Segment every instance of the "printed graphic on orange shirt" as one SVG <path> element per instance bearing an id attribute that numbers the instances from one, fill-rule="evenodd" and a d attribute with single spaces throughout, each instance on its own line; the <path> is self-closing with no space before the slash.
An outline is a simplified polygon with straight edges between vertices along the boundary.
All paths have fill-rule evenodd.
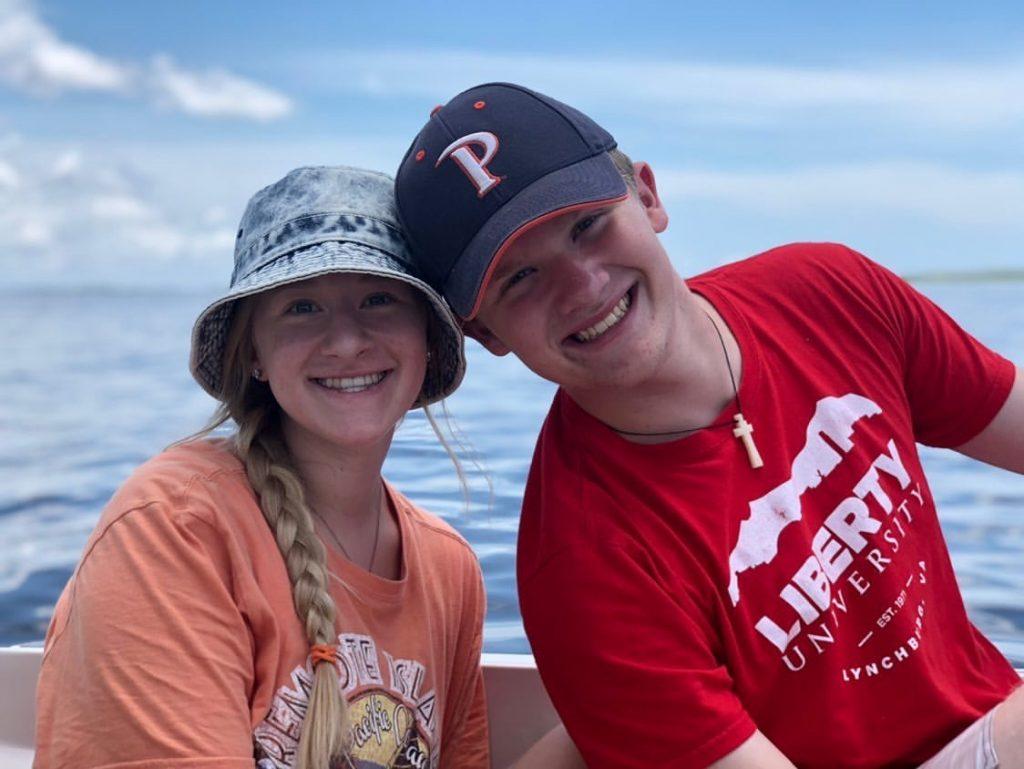
<path id="1" fill-rule="evenodd" d="M 769 604 L 754 608 L 755 630 L 780 653 L 782 662 L 793 673 L 805 669 L 809 658 L 826 654 L 841 645 L 847 648 L 847 657 L 862 660 L 837 672 L 846 684 L 884 674 L 910 658 L 920 647 L 925 614 L 924 587 L 927 583 L 927 563 L 907 557 L 904 545 L 918 511 L 926 505 L 921 483 L 912 479 L 892 438 L 881 452 L 858 445 L 858 426 L 882 416 L 882 409 L 869 398 L 852 393 L 839 397 L 821 398 L 807 427 L 805 443 L 792 461 L 790 477 L 766 494 L 750 502 L 747 517 L 741 522 L 735 547 L 730 553 L 728 594 L 735 607 L 744 599 L 740 588 L 767 579 L 777 586 L 781 577 L 785 582 Z M 783 531 L 804 519 L 804 496 L 824 483 L 845 462 L 857 462 L 866 468 L 853 485 L 819 522 L 806 520 L 807 536 L 799 546 L 810 551 L 793 572 L 780 575 L 777 561 Z M 882 583 L 891 594 L 882 596 L 872 589 Z M 875 579 L 893 568 L 884 581 Z M 787 553 L 785 562 L 792 562 L 792 553 Z"/>
<path id="2" fill-rule="evenodd" d="M 408 708 L 389 694 L 378 691 L 370 691 L 349 702 L 349 718 L 351 726 L 350 756 L 348 763 L 341 766 L 357 769 L 405 769 L 409 768 L 422 769 L 429 767 L 429 747 L 417 724 L 414 716 Z"/>
<path id="3" fill-rule="evenodd" d="M 435 708 L 436 698 L 426 667 L 418 661 L 397 658 L 378 648 L 372 636 L 342 633 L 339 637 L 339 682 L 348 703 L 349 737 L 350 752 L 338 769 L 435 769 L 438 764 L 438 740 Z M 312 671 L 308 659 L 305 665 L 295 668 L 290 675 L 291 685 L 282 686 L 275 695 L 266 718 L 254 729 L 254 748 L 257 769 L 287 769 L 293 765 L 312 680 Z"/>

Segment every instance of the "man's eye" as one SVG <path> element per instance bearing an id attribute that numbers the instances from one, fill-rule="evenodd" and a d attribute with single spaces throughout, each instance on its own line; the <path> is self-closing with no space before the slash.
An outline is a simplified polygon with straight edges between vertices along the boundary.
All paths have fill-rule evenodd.
<path id="1" fill-rule="evenodd" d="M 511 275 L 505 283 L 504 288 L 506 291 L 510 289 L 529 275 L 536 271 L 533 267 L 528 267 L 522 269 Z"/>
<path id="2" fill-rule="evenodd" d="M 571 237 L 574 242 L 578 237 L 581 234 L 592 226 L 600 216 L 595 214 L 587 216 L 576 222 L 572 229 Z"/>
<path id="3" fill-rule="evenodd" d="M 295 315 L 308 314 L 316 311 L 316 307 L 315 303 L 309 300 L 298 300 L 291 303 L 286 310 L 287 313 Z"/>

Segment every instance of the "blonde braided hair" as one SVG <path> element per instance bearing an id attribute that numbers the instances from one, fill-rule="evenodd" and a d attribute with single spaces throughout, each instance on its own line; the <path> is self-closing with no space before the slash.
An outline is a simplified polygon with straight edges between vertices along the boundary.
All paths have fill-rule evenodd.
<path id="1" fill-rule="evenodd" d="M 325 547 L 315 531 L 313 520 L 305 500 L 304 489 L 281 433 L 280 409 L 268 386 L 250 377 L 254 350 L 251 335 L 251 323 L 254 301 L 244 298 L 236 304 L 224 354 L 222 402 L 206 427 L 192 438 L 204 436 L 231 419 L 238 425 L 234 446 L 284 559 L 292 586 L 295 609 L 311 646 L 336 644 L 336 607 L 328 589 L 329 581 Z M 294 763 L 295 769 L 329 769 L 333 761 L 344 755 L 347 747 L 346 703 L 341 691 L 335 665 L 328 661 L 313 661 L 314 675 Z"/>

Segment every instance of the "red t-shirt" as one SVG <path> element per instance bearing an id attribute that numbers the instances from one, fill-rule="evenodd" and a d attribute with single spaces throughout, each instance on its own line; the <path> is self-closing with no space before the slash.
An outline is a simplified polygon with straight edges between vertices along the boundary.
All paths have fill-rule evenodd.
<path id="1" fill-rule="evenodd" d="M 971 625 L 966 614 L 914 441 L 954 448 L 981 432 L 1004 403 L 1014 380 L 1014 365 L 980 345 L 932 303 L 884 269 L 840 245 L 801 244 L 783 247 L 687 281 L 720 312 L 741 346 L 743 365 L 740 399 L 765 465 L 753 470 L 743 446 L 728 427 L 705 430 L 680 440 L 648 446 L 626 441 L 581 409 L 564 391 L 558 392 L 538 442 L 528 483 L 519 538 L 518 577 L 523 617 L 545 684 L 589 767 L 705 767 L 734 750 L 758 728 L 799 767 L 911 767 L 920 764 L 1017 686 L 1018 677 L 1003 656 Z M 715 422 L 730 421 L 737 408 L 733 403 Z"/>

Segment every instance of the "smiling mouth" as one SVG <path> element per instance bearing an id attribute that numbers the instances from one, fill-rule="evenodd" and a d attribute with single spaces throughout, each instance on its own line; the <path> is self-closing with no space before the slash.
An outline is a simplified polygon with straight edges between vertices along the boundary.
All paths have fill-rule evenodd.
<path id="1" fill-rule="evenodd" d="M 353 377 L 331 378 L 315 378 L 311 380 L 323 388 L 350 393 L 357 393 L 368 389 L 378 384 L 387 377 L 390 371 L 381 371 L 376 373 Z"/>
<path id="2" fill-rule="evenodd" d="M 589 343 L 599 338 L 616 325 L 627 315 L 632 303 L 631 288 L 619 301 L 606 316 L 595 324 L 572 335 L 572 339 L 581 343 Z"/>

